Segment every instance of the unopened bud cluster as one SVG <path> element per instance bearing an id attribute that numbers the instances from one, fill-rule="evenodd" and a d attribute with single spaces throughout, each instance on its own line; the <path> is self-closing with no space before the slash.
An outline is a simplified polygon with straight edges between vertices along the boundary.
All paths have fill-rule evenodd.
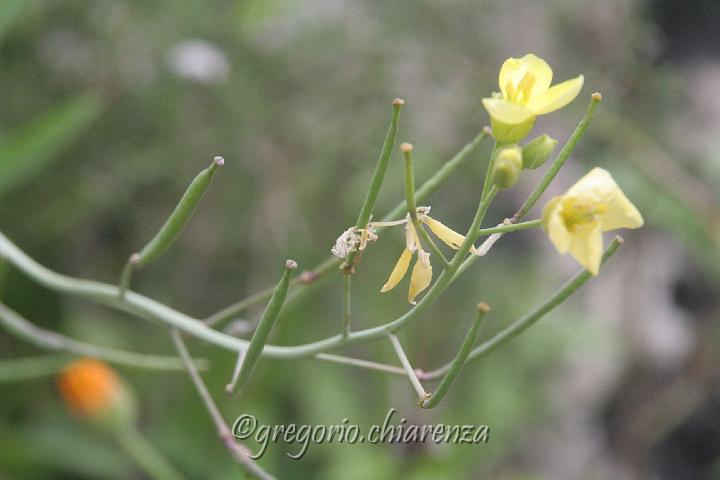
<path id="1" fill-rule="evenodd" d="M 493 183 L 500 189 L 509 189 L 515 184 L 520 174 L 523 169 L 535 169 L 543 165 L 549 158 L 557 145 L 557 141 L 547 135 L 542 135 L 530 141 L 523 147 L 516 144 L 508 144 L 501 147 L 497 152 L 494 159 L 492 177 Z"/>

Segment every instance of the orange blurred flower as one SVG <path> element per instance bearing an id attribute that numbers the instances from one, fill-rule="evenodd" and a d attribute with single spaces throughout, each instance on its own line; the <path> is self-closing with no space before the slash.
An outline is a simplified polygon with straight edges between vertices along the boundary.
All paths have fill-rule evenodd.
<path id="1" fill-rule="evenodd" d="M 93 359 L 88 358 L 75 361 L 64 368 L 58 379 L 59 390 L 67 406 L 74 412 L 81 416 L 101 421 L 110 421 L 115 424 L 117 420 L 126 421 L 132 418 L 133 402 L 123 383 L 116 373 L 106 363 Z"/>

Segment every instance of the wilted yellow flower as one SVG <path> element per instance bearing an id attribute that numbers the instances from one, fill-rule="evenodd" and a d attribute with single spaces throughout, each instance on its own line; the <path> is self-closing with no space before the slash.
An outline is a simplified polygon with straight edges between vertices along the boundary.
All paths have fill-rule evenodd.
<path id="1" fill-rule="evenodd" d="M 529 54 L 519 59 L 509 58 L 503 63 L 499 75 L 500 93 L 494 93 L 492 97 L 483 99 L 483 103 L 491 118 L 493 136 L 500 142 L 515 142 L 523 138 L 531 131 L 537 115 L 549 113 L 564 107 L 576 97 L 582 87 L 584 79 L 582 75 L 551 87 L 553 72 L 550 66 L 542 59 L 533 54 Z"/>
<path id="2" fill-rule="evenodd" d="M 430 285 L 432 278 L 432 267 L 429 260 L 431 254 L 423 249 L 416 229 L 408 214 L 405 220 L 394 222 L 378 222 L 371 225 L 376 226 L 391 226 L 404 224 L 406 229 L 406 246 L 386 282 L 381 289 L 381 294 L 391 290 L 404 278 L 414 254 L 418 253 L 418 258 L 412 270 L 408 295 L 408 302 L 415 304 L 415 297 Z M 465 237 L 428 215 L 431 207 L 418 207 L 417 212 L 420 223 L 427 226 L 437 237 L 450 247 L 457 251 L 465 240 Z M 474 246 L 470 251 L 475 252 Z"/>
<path id="3" fill-rule="evenodd" d="M 415 305 L 415 297 L 430 285 L 432 277 L 432 267 L 429 260 L 430 254 L 423 249 L 413 223 L 409 219 L 409 214 L 406 219 L 406 246 L 401 255 L 397 263 L 392 271 L 388 280 L 381 289 L 381 294 L 393 289 L 404 277 L 408 269 L 412 257 L 416 252 L 418 255 L 418 259 L 413 267 L 408 294 L 408 301 Z"/>
<path id="4" fill-rule="evenodd" d="M 601 168 L 594 168 L 577 182 L 564 194 L 550 200 L 543 210 L 542 217 L 543 228 L 558 251 L 563 254 L 568 252 L 584 267 L 594 275 L 598 274 L 603 251 L 602 232 L 623 228 L 640 228 L 643 224 L 643 218 L 637 209 L 627 198 L 609 173 Z"/>

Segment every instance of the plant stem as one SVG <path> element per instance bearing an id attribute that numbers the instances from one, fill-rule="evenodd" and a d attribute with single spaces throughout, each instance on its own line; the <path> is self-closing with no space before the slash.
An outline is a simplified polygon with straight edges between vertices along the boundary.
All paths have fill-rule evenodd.
<path id="1" fill-rule="evenodd" d="M 417 226 L 417 207 L 415 197 L 415 191 L 412 155 L 413 146 L 408 143 L 404 143 L 400 146 L 404 156 L 405 164 L 404 176 L 405 180 L 405 189 L 407 210 L 410 216 L 411 221 Z"/>
<path id="2" fill-rule="evenodd" d="M 0 255 L 29 276 L 48 288 L 90 298 L 95 301 L 149 320 L 160 321 L 218 346 L 238 352 L 248 347 L 248 342 L 219 332 L 208 327 L 200 321 L 149 298 L 129 290 L 123 299 L 117 297 L 117 287 L 100 282 L 73 278 L 49 270 L 30 258 L 8 239 L 0 233 Z M 442 272 L 437 280 L 414 307 L 403 315 L 385 324 L 354 332 L 347 337 L 338 335 L 302 345 L 290 346 L 265 345 L 261 352 L 265 356 L 279 358 L 300 358 L 348 346 L 362 344 L 385 336 L 398 330 L 410 322 L 434 301 L 451 282 L 455 270 L 472 245 L 467 233 L 465 241 L 455 255 L 450 267 Z M 478 210 L 469 231 L 477 231 L 496 189 L 494 193 L 480 203 Z"/>
<path id="3" fill-rule="evenodd" d="M 381 372 L 405 376 L 406 372 L 403 368 L 371 361 L 349 357 L 322 353 L 318 353 L 313 357 L 315 359 L 332 363 L 342 364 Z"/>
<path id="4" fill-rule="evenodd" d="M 346 337 L 350 335 L 351 331 L 351 287 L 352 275 L 347 274 L 343 274 L 343 336 Z"/>
<path id="5" fill-rule="evenodd" d="M 416 230 L 421 238 L 428 244 L 430 249 L 434 255 L 440 259 L 446 269 L 450 264 L 450 263 L 439 248 L 432 238 L 425 229 L 421 222 L 416 221 L 415 226 Z"/>
<path id="6" fill-rule="evenodd" d="M 240 313 L 248 308 L 269 300 L 276 287 L 273 285 L 217 312 L 203 321 L 208 326 L 213 326 L 233 319 Z M 308 271 L 304 271 L 298 276 L 291 280 L 289 286 L 291 288 L 303 285 L 308 285 L 317 281 L 324 277 L 329 273 L 337 271 L 337 267 L 341 264 L 342 260 L 333 257 L 329 257 L 312 270 Z"/>
<path id="7" fill-rule="evenodd" d="M 480 144 L 489 134 L 489 128 L 485 127 L 471 142 L 466 145 L 440 168 L 415 191 L 415 198 L 417 202 L 423 202 L 443 184 L 470 156 Z M 406 201 L 401 201 L 386 215 L 381 219 L 385 221 L 395 220 L 405 215 Z"/>
<path id="8" fill-rule="evenodd" d="M 477 237 L 485 236 L 500 233 L 505 233 L 529 229 L 541 227 L 543 222 L 539 219 L 513 224 L 511 223 L 502 223 L 495 227 L 483 229 L 479 229 L 476 233 Z"/>
<path id="9" fill-rule="evenodd" d="M 31 323 L 16 312 L 0 302 L 0 322 L 11 334 L 36 346 L 47 350 L 64 351 L 77 355 L 101 359 L 113 363 L 138 368 L 158 370 L 177 371 L 183 370 L 183 364 L 175 357 L 170 356 L 148 355 L 100 346 L 75 340 L 58 333 L 41 328 Z M 207 368 L 206 360 L 201 360 L 203 367 Z"/>
<path id="10" fill-rule="evenodd" d="M 71 358 L 65 354 L 51 354 L 42 356 L 0 360 L 0 383 L 6 383 L 20 381 L 31 380 L 54 375 L 66 365 Z"/>
<path id="11" fill-rule="evenodd" d="M 117 439 L 122 447 L 128 454 L 152 479 L 159 480 L 180 480 L 184 478 L 150 442 L 131 424 L 115 430 Z"/>
<path id="12" fill-rule="evenodd" d="M 438 405 L 447 393 L 462 369 L 478 337 L 480 327 L 485 316 L 489 310 L 489 306 L 485 303 L 480 303 L 478 306 L 478 313 L 473 323 L 467 333 L 462 345 L 455 358 L 450 365 L 450 367 L 437 388 L 431 395 L 430 398 L 422 402 L 420 406 L 425 409 L 431 409 Z"/>
<path id="13" fill-rule="evenodd" d="M 397 356 L 403 366 L 408 377 L 419 397 L 419 402 L 421 403 L 429 396 L 420 382 L 415 371 L 412 367 L 396 335 L 392 334 L 388 334 L 388 337 L 391 342 Z"/>
<path id="14" fill-rule="evenodd" d="M 467 362 L 482 357 L 514 338 L 532 325 L 557 306 L 563 302 L 593 276 L 585 269 L 577 274 L 544 303 L 497 334 L 471 351 L 467 358 Z M 623 242 L 621 237 L 616 236 L 604 253 L 602 260 L 603 264 L 614 254 Z M 432 379 L 442 376 L 452 368 L 452 363 L 422 375 L 422 379 Z"/>
<path id="15" fill-rule="evenodd" d="M 414 174 L 412 156 L 413 145 L 407 143 L 402 143 L 401 148 L 404 155 L 405 163 L 405 189 L 407 210 L 411 221 L 416 231 L 429 246 L 431 251 L 443 262 L 445 268 L 450 264 L 432 239 L 424 229 L 417 215 L 417 206 L 415 196 Z"/>
<path id="16" fill-rule="evenodd" d="M 117 286 L 94 281 L 78 279 L 56 273 L 35 262 L 4 236 L 0 233 L 0 256 L 40 284 L 53 290 L 88 298 L 99 303 L 133 314 L 143 319 L 160 321 L 222 348 L 237 352 L 247 349 L 248 342 L 216 331 L 206 326 L 200 321 L 142 295 L 129 291 L 124 300 L 117 299 Z M 286 359 L 308 357 L 345 347 L 366 343 L 383 337 L 405 324 L 418 314 L 425 302 L 429 302 L 427 293 L 416 306 L 400 317 L 386 324 L 354 332 L 345 339 L 338 335 L 302 345 L 288 346 L 265 345 L 261 355 L 268 357 Z M 566 299 L 568 295 L 563 295 L 557 303 L 553 303 L 553 307 Z M 543 314 L 551 310 L 545 309 Z M 466 266 L 467 261 L 460 266 Z M 445 372 L 441 371 L 437 377 Z"/>
<path id="17" fill-rule="evenodd" d="M 483 200 L 490 190 L 492 182 L 493 171 L 495 156 L 499 148 L 498 142 L 496 141 L 493 146 L 487 166 L 486 171 L 481 197 Z"/>
<path id="18" fill-rule="evenodd" d="M 178 330 L 172 328 L 171 335 L 174 343 L 180 357 L 184 363 L 187 371 L 211 418 L 216 428 L 220 438 L 229 450 L 233 457 L 247 473 L 258 479 L 265 480 L 274 480 L 273 476 L 266 472 L 249 457 L 250 454 L 245 447 L 235 441 L 230 428 L 226 423 L 220 411 L 209 392 L 196 367 Z"/>
<path id="19" fill-rule="evenodd" d="M 403 100 L 397 98 L 393 100 L 393 111 L 389 128 L 367 193 L 356 222 L 356 228 L 359 230 L 366 229 L 371 217 L 386 173 L 395 143 L 398 131 L 398 123 L 401 109 L 404 104 Z M 350 253 L 343 264 L 342 269 L 351 273 L 355 266 L 357 256 L 360 252 L 356 251 Z"/>
<path id="20" fill-rule="evenodd" d="M 421 186 L 416 192 L 416 201 L 421 202 L 428 198 L 433 193 L 465 162 L 485 138 L 489 137 L 489 127 L 485 127 L 471 142 L 466 145 L 440 168 L 427 180 Z M 210 326 L 232 319 L 245 309 L 268 300 L 274 290 L 273 285 L 240 301 L 223 309 L 207 318 L 204 323 Z M 343 261 L 331 256 L 309 272 L 309 278 L 315 279 L 337 270 Z M 382 221 L 387 221 L 395 219 L 404 214 L 406 207 L 406 201 L 400 201 L 388 214 L 383 217 Z M 291 289 L 306 282 L 301 281 L 302 273 L 299 278 L 292 280 L 290 285 Z M 381 231 L 385 227 L 380 227 L 376 230 Z"/>
<path id="21" fill-rule="evenodd" d="M 522 219 L 534 205 L 550 184 L 575 148 L 589 126 L 594 111 L 602 98 L 599 93 L 593 93 L 587 110 L 584 116 L 563 147 L 540 182 L 531 193 L 523 204 L 511 220 L 514 223 Z"/>
<path id="22" fill-rule="evenodd" d="M 575 148 L 589 126 L 594 111 L 602 97 L 598 92 L 591 95 L 591 101 L 585 114 L 561 150 L 540 182 L 531 193 L 520 208 L 509 221 L 510 224 L 515 224 L 524 218 L 524 217 L 534 205 L 550 184 Z M 475 255 L 467 258 L 457 271 L 453 281 L 468 269 L 479 257 L 485 254 L 504 233 L 498 232 L 486 240 L 484 245 L 477 249 L 482 255 Z M 473 243 L 480 235 L 478 230 L 473 236 Z"/>

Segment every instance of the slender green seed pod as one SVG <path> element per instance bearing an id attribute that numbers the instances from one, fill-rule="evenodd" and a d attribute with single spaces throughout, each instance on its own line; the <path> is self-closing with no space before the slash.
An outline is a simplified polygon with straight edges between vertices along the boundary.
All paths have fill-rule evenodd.
<path id="1" fill-rule="evenodd" d="M 241 392 L 244 387 L 248 382 L 259 360 L 270 333 L 274 325 L 278 318 L 286 297 L 289 286 L 291 272 L 297 268 L 297 263 L 292 260 L 287 260 L 284 272 L 272 295 L 255 331 L 251 339 L 244 357 L 236 380 L 234 383 L 234 391 Z"/>
<path id="2" fill-rule="evenodd" d="M 404 104 L 404 100 L 397 98 L 392 101 L 393 109 L 391 120 L 369 188 L 357 219 L 356 226 L 359 230 L 366 228 L 372 216 L 373 210 L 379 194 L 392 154 L 398 132 L 398 128 L 400 112 Z M 341 266 L 342 270 L 347 273 L 354 273 L 354 268 L 359 251 L 356 250 L 350 253 Z"/>
<path id="3" fill-rule="evenodd" d="M 130 284 L 133 272 L 141 268 L 159 256 L 170 247 L 189 220 L 207 190 L 218 167 L 224 165 L 224 157 L 216 156 L 210 166 L 199 173 L 191 183 L 181 199 L 165 223 L 153 238 L 145 246 L 139 253 L 135 253 L 130 256 L 121 273 L 118 284 L 119 296 L 123 298 Z"/>
<path id="4" fill-rule="evenodd" d="M 431 396 L 420 404 L 421 408 L 426 409 L 430 409 L 438 405 L 447 393 L 465 364 L 478 337 L 481 324 L 487 312 L 491 309 L 486 303 L 483 302 L 477 305 L 478 313 L 475 320 L 467 333 L 462 345 L 458 353 L 452 363 L 448 371 L 441 381 L 436 390 Z"/>
<path id="5" fill-rule="evenodd" d="M 209 167 L 199 173 L 191 183 L 172 213 L 158 232 L 153 238 L 131 261 L 135 269 L 141 268 L 156 258 L 171 246 L 189 220 L 207 190 L 218 167 L 224 165 L 224 158 L 217 156 Z"/>

